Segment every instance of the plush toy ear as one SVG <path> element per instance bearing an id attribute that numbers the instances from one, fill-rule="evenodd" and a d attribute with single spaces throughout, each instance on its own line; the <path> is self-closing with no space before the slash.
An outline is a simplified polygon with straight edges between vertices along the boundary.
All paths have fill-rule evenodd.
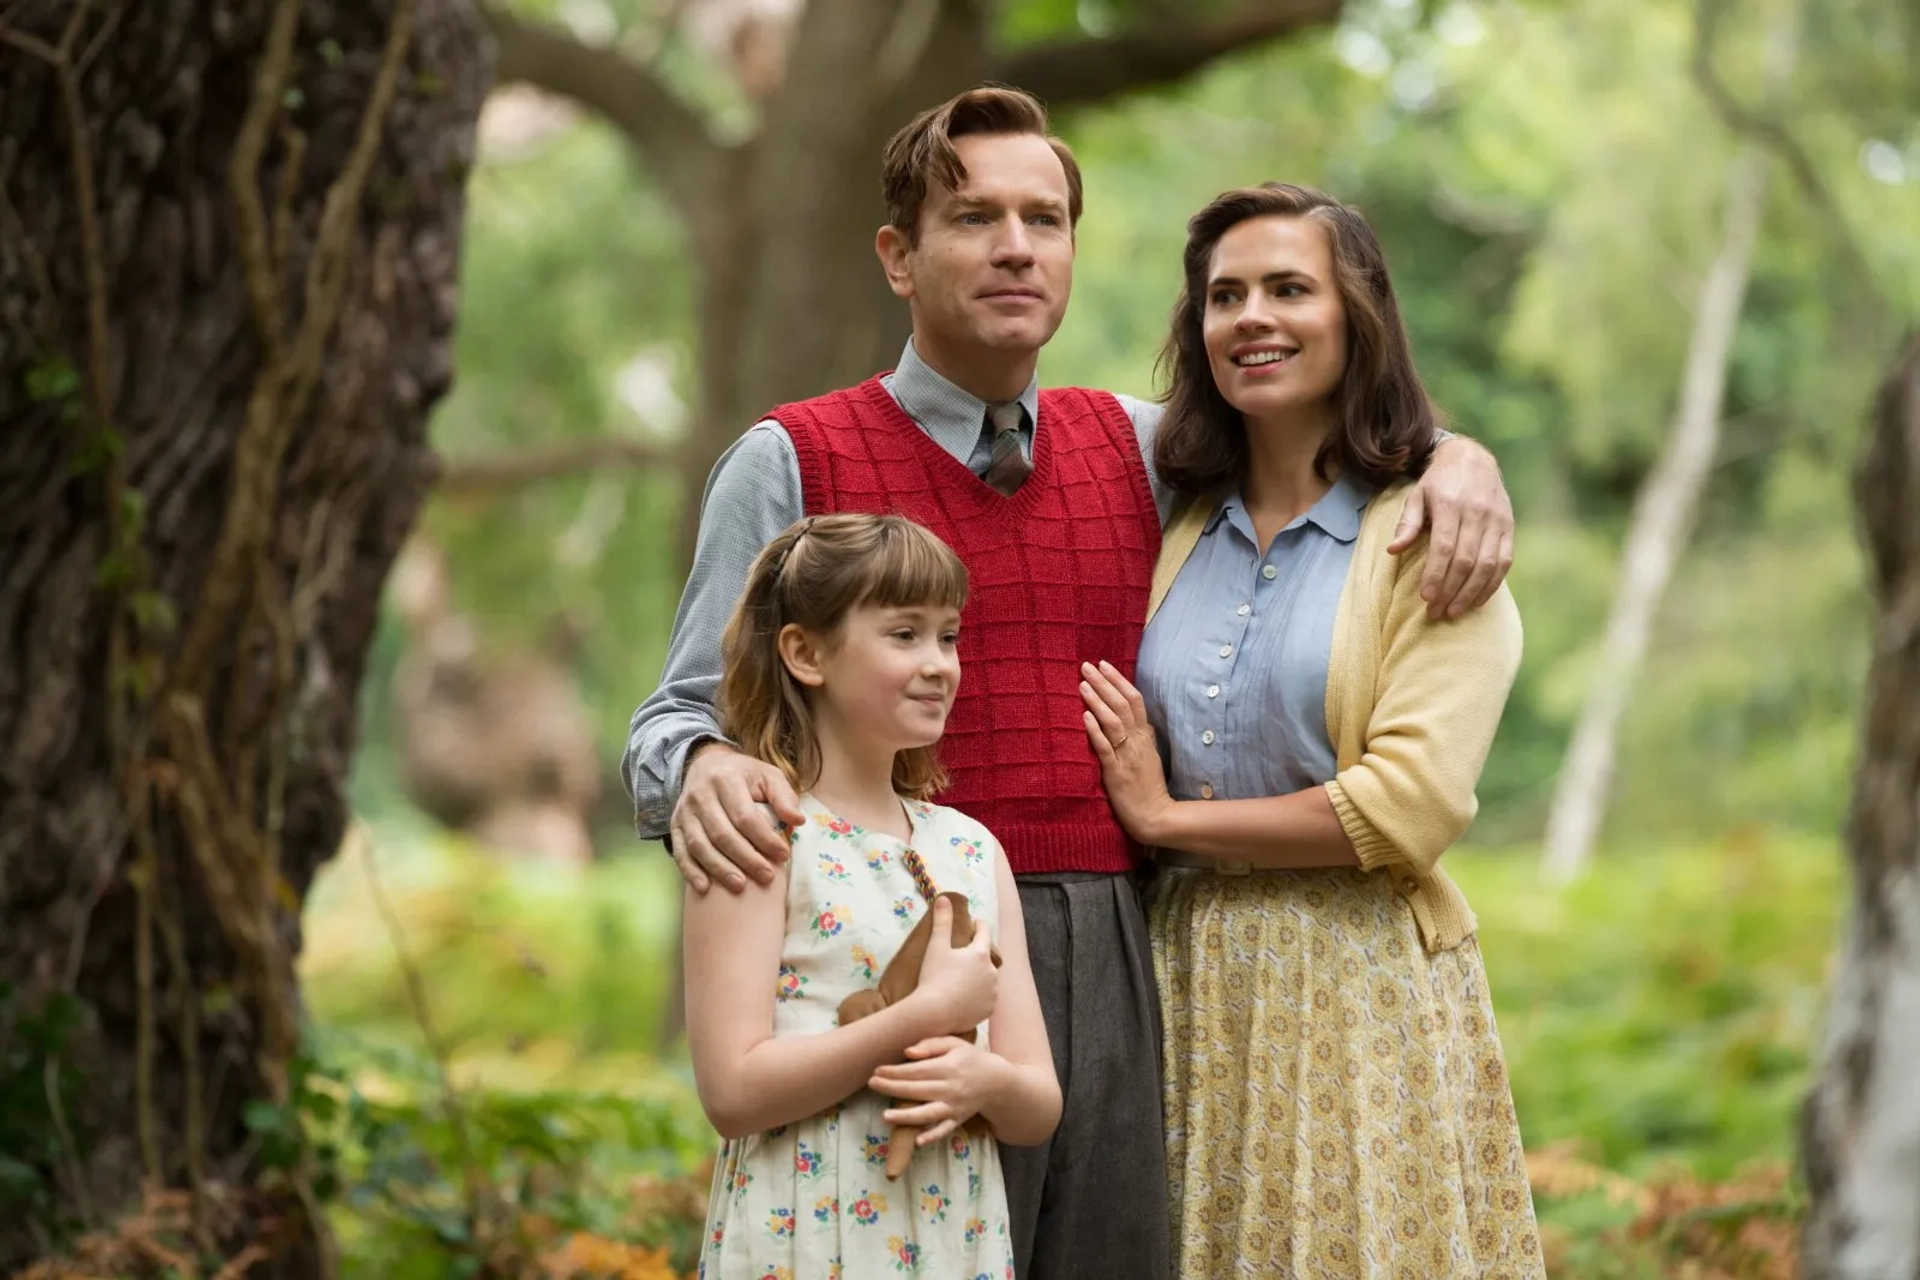
<path id="1" fill-rule="evenodd" d="M 877 990 L 869 989 L 854 992 L 845 998 L 839 1006 L 839 1025 L 843 1026 L 879 1012 L 887 1007 L 887 999 Z"/>
<path id="2" fill-rule="evenodd" d="M 877 989 L 884 1006 L 896 1003 L 916 989 L 922 964 L 932 935 L 933 915 L 930 907 L 916 923 L 892 958 L 888 962 L 877 984 Z"/>
<path id="3" fill-rule="evenodd" d="M 949 899 L 952 905 L 954 914 L 954 931 L 953 946 L 962 947 L 970 944 L 980 931 L 987 928 L 986 924 L 971 917 L 970 908 L 965 896 L 955 892 L 947 892 L 940 895 Z M 990 955 L 994 966 L 999 967 L 1002 961 L 996 946 L 990 944 Z"/>

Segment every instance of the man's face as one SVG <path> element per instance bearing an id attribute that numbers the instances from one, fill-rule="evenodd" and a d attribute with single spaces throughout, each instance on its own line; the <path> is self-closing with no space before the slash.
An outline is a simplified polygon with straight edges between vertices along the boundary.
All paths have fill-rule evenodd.
<path id="1" fill-rule="evenodd" d="M 882 229 L 879 247 L 894 292 L 911 303 L 916 337 L 944 348 L 1031 355 L 1043 346 L 1059 327 L 1069 299 L 1075 243 L 1069 215 L 1069 191 L 1064 167 L 1045 139 L 1033 134 L 964 136 L 953 143 L 967 174 L 958 191 L 933 184 L 921 208 L 917 242 L 910 245 L 895 228 Z"/>

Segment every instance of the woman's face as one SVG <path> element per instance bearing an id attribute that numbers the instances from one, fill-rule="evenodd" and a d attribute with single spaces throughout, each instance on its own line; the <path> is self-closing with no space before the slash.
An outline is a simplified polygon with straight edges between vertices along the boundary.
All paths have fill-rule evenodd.
<path id="1" fill-rule="evenodd" d="M 1331 240 L 1326 228 L 1308 217 L 1261 216 L 1238 223 L 1221 237 L 1210 258 L 1202 321 L 1203 340 L 1215 382 L 1226 401 L 1250 419 L 1274 421 L 1328 405 L 1346 369 L 1348 341 L 1344 304 L 1336 283 Z"/>

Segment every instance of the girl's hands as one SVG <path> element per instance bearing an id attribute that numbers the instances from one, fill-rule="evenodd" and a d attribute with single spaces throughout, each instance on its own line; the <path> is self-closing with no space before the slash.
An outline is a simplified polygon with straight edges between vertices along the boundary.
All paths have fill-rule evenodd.
<path id="1" fill-rule="evenodd" d="M 1091 744 L 1102 766 L 1105 786 L 1112 806 L 1123 828 L 1135 839 L 1146 845 L 1160 845 L 1159 833 L 1175 802 L 1167 789 L 1164 770 L 1139 691 L 1104 660 L 1098 666 L 1083 663 L 1081 693 L 1088 709 L 1084 716 Z"/>
<path id="2" fill-rule="evenodd" d="M 907 1062 L 880 1066 L 868 1082 L 871 1090 L 908 1104 L 891 1107 L 882 1116 L 889 1123 L 923 1128 L 915 1143 L 922 1148 L 942 1140 L 977 1114 L 987 1109 L 1007 1064 L 976 1044 L 949 1035 L 918 1042 L 906 1050 Z"/>
<path id="3" fill-rule="evenodd" d="M 932 933 L 923 959 L 917 987 L 908 999 L 920 1003 L 938 1036 L 977 1027 L 992 1014 L 998 999 L 999 970 L 992 960 L 990 930 L 977 922 L 972 942 L 964 947 L 952 947 L 952 905 L 945 897 L 935 897 L 930 909 L 933 917 Z"/>

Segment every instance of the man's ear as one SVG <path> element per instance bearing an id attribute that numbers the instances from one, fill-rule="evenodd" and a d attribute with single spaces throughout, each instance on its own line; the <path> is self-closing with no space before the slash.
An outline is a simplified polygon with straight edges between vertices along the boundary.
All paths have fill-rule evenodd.
<path id="1" fill-rule="evenodd" d="M 824 656 L 819 639 L 796 624 L 790 623 L 783 627 L 777 637 L 777 647 L 782 662 L 791 676 L 803 686 L 817 688 L 824 684 L 825 679 L 822 661 Z"/>
<path id="2" fill-rule="evenodd" d="M 912 299 L 913 285 L 909 263 L 913 246 L 904 232 L 889 223 L 881 227 L 876 234 L 875 249 L 885 272 L 890 288 L 898 298 Z"/>

